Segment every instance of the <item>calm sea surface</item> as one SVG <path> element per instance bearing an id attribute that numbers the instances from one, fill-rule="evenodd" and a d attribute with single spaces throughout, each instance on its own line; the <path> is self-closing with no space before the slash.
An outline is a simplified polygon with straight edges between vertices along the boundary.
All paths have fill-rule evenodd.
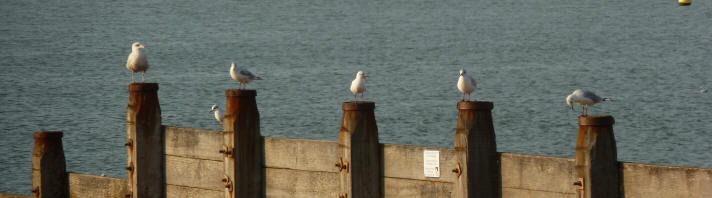
<path id="1" fill-rule="evenodd" d="M 552 0 L 447 1 L 435 0 L 342 1 L 326 0 L 291 1 L 171 0 L 125 1 L 90 0 L 68 1 L 4 0 L 0 2 L 0 102 L 0 192 L 29 194 L 31 186 L 32 131 L 63 130 L 64 147 L 69 171 L 125 178 L 125 113 L 130 75 L 124 66 L 132 43 L 139 40 L 146 45 L 150 66 L 146 81 L 160 83 L 159 95 L 164 125 L 219 130 L 219 125 L 208 112 L 212 103 L 224 107 L 224 90 L 238 87 L 227 73 L 232 60 L 265 78 L 248 86 L 257 89 L 263 136 L 335 140 L 339 130 L 342 102 L 353 99 L 347 87 L 358 69 L 370 75 L 366 99 L 375 101 L 380 141 L 386 143 L 452 147 L 457 114 L 456 103 L 461 97 L 455 86 L 459 68 L 468 69 L 480 86 L 473 98 L 494 102 L 493 116 L 499 151 L 567 157 L 573 157 L 577 128 L 577 113 L 567 108 L 563 99 L 577 87 L 590 90 L 615 101 L 591 107 L 591 113 L 613 115 L 616 119 L 615 130 L 619 160 L 624 161 L 671 165 L 712 167 L 712 92 L 700 93 L 703 87 L 712 88 L 712 1 L 695 0 L 690 7 L 679 7 L 675 1 L 619 0 L 586 1 Z"/>

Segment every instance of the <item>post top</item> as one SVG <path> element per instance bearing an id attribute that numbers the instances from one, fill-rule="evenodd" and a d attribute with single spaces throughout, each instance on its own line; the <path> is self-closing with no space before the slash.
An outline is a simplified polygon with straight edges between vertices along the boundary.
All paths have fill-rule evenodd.
<path id="1" fill-rule="evenodd" d="M 40 132 L 34 132 L 33 134 L 33 138 L 35 139 L 39 139 L 56 138 L 61 138 L 63 135 L 62 131 L 44 131 Z"/>
<path id="2" fill-rule="evenodd" d="M 460 110 L 477 110 L 475 111 L 482 110 L 489 110 L 493 109 L 493 103 L 488 101 L 461 101 L 457 103 L 457 108 Z"/>
<path id="3" fill-rule="evenodd" d="M 256 90 L 250 89 L 229 89 L 225 91 L 225 95 L 228 97 L 233 97 L 250 96 L 256 96 Z"/>
<path id="4" fill-rule="evenodd" d="M 129 92 L 148 92 L 157 91 L 158 89 L 158 83 L 131 83 L 129 86 Z"/>
<path id="5" fill-rule="evenodd" d="M 355 101 L 351 102 L 344 102 L 342 105 L 343 110 L 346 111 L 360 111 L 371 110 L 375 109 L 375 103 L 371 101 Z"/>
<path id="6" fill-rule="evenodd" d="M 578 124 L 582 126 L 606 126 L 613 125 L 615 122 L 613 117 L 609 115 L 590 115 L 586 116 L 579 116 L 578 119 Z"/>

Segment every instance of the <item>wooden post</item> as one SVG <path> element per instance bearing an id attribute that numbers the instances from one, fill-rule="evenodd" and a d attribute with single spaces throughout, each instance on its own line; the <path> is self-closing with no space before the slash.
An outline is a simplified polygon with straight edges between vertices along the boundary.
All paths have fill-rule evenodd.
<path id="1" fill-rule="evenodd" d="M 341 191 L 339 198 L 364 198 L 383 197 L 382 164 L 382 148 L 378 141 L 378 131 L 374 113 L 375 103 L 367 101 L 365 102 L 345 102 L 342 104 L 343 114 L 338 141 L 339 145 L 338 149 L 339 153 L 336 165 L 339 169 L 341 173 L 340 180 L 340 187 Z"/>
<path id="2" fill-rule="evenodd" d="M 256 90 L 226 90 L 226 107 L 225 116 L 223 120 L 223 130 L 224 144 L 223 148 L 220 152 L 225 155 L 224 166 L 225 177 L 222 179 L 225 184 L 225 196 L 228 198 L 241 197 L 264 197 L 266 190 L 264 163 L 264 153 L 263 138 L 260 133 L 259 114 L 255 98 L 256 94 Z"/>
<path id="3" fill-rule="evenodd" d="M 459 168 L 452 171 L 459 176 L 455 184 L 455 197 L 461 198 L 470 197 L 486 197 L 490 198 L 499 197 L 501 193 L 499 157 L 496 148 L 496 144 L 491 112 L 493 106 L 493 102 L 463 101 L 457 103 L 458 113 L 458 118 L 454 142 Z"/>
<path id="4" fill-rule="evenodd" d="M 32 165 L 32 189 L 33 197 L 44 197 L 69 198 L 68 177 L 66 170 L 66 163 L 61 139 L 63 135 L 61 131 L 55 132 L 35 132 L 33 136 L 35 140 L 33 152 Z"/>
<path id="5" fill-rule="evenodd" d="M 604 116 L 579 116 L 578 120 L 579 128 L 575 154 L 575 166 L 579 180 L 574 184 L 583 187 L 583 193 L 585 198 L 615 198 L 620 197 L 619 188 L 620 183 L 619 166 L 617 159 L 617 151 L 613 131 L 614 117 L 606 115 Z"/>
<path id="6" fill-rule="evenodd" d="M 127 141 L 126 145 L 127 149 L 127 162 L 128 182 L 130 194 L 126 197 L 143 198 L 165 197 L 165 173 L 164 150 L 164 132 L 162 128 L 160 107 L 157 95 L 158 83 L 133 83 L 129 85 L 129 100 L 126 113 L 127 125 L 126 124 Z"/>

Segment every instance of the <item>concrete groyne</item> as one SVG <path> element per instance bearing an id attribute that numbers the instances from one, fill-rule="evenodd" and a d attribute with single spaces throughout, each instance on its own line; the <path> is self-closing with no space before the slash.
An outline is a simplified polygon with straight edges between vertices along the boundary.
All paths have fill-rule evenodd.
<path id="1" fill-rule="evenodd" d="M 342 104 L 343 114 L 339 131 L 333 126 L 337 141 L 312 140 L 268 137 L 261 136 L 259 115 L 255 90 L 226 90 L 226 113 L 221 131 L 194 129 L 162 125 L 160 104 L 157 97 L 158 83 L 135 83 L 130 85 L 126 128 L 127 178 L 113 178 L 67 172 L 62 143 L 62 132 L 36 132 L 32 167 L 33 197 L 208 197 L 221 198 L 244 197 L 327 197 L 342 198 L 365 197 L 647 197 L 712 197 L 712 169 L 708 168 L 665 166 L 618 162 L 613 127 L 615 122 L 612 116 L 583 116 L 578 118 L 579 126 L 576 148 L 571 148 L 576 158 L 562 158 L 497 152 L 494 127 L 491 114 L 495 105 L 491 102 L 472 102 L 464 101 L 457 103 L 458 114 L 454 148 L 442 148 L 379 143 L 374 102 L 346 102 Z M 0 197 L 25 197 L 0 193 Z"/>

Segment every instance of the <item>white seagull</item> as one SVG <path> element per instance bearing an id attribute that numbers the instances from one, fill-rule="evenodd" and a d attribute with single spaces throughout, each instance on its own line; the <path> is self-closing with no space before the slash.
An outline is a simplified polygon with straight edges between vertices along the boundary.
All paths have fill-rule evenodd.
<path id="1" fill-rule="evenodd" d="M 582 106 L 582 113 L 581 115 L 585 116 L 587 112 L 589 106 L 592 106 L 603 101 L 610 101 L 610 98 L 605 98 L 600 97 L 594 93 L 589 91 L 584 91 L 580 89 L 577 89 L 571 94 L 567 96 L 566 101 L 567 105 L 573 110 L 573 102 L 577 103 Z"/>
<path id="2" fill-rule="evenodd" d="M 149 67 L 145 53 L 143 53 L 143 49 L 147 47 L 143 45 L 138 42 L 136 42 L 132 44 L 132 51 L 129 55 L 127 61 L 126 66 L 128 70 L 132 71 L 132 84 L 134 81 L 134 73 L 137 72 L 142 72 L 142 82 L 144 81 L 145 77 L 145 72 Z"/>
<path id="3" fill-rule="evenodd" d="M 222 123 L 223 119 L 223 116 L 217 105 L 213 105 L 210 111 L 210 112 L 214 112 L 214 116 L 217 121 L 221 123 Z"/>
<path id="4" fill-rule="evenodd" d="M 350 87 L 350 91 L 354 94 L 354 101 L 356 101 L 357 96 L 360 92 L 361 95 L 361 99 L 363 100 L 363 93 L 365 90 L 365 78 L 369 77 L 365 75 L 363 71 L 358 71 L 358 72 L 355 79 L 352 82 Z"/>
<path id="5" fill-rule="evenodd" d="M 253 74 L 249 71 L 241 67 L 236 67 L 235 63 L 233 61 L 230 70 L 230 74 L 232 78 L 233 79 L 239 82 L 239 89 L 244 89 L 249 82 L 253 80 L 261 80 L 263 79 Z M 244 88 L 243 88 L 243 84 L 244 84 Z"/>
<path id="6" fill-rule="evenodd" d="M 469 95 L 468 96 L 468 101 L 470 101 L 470 94 L 475 91 L 477 87 L 476 82 L 473 78 L 468 75 L 464 69 L 461 69 L 457 87 L 463 94 L 462 100 L 460 101 L 465 101 L 465 94 Z"/>

